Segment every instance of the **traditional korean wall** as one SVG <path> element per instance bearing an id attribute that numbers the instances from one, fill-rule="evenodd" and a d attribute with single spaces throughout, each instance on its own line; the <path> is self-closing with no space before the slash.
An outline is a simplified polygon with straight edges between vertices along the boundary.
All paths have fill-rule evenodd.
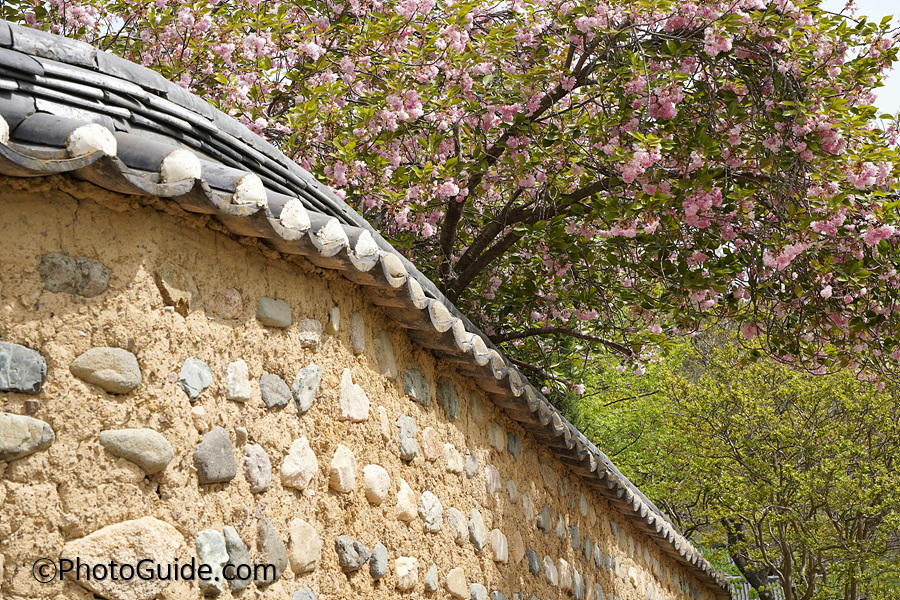
<path id="1" fill-rule="evenodd" d="M 713 598 L 684 569 L 631 528 L 630 524 L 492 404 L 472 383 L 410 342 L 404 331 L 367 303 L 364 291 L 331 272 L 222 233 L 216 223 L 162 203 L 152 206 L 60 177 L 37 180 L 0 180 L 0 556 L 0 594 L 4 598 L 132 599 L 221 597 L 318 599 L 407 597 L 422 598 L 563 598 L 598 600 Z M 38 559 L 131 563 L 147 558 L 182 565 L 199 555 L 198 564 L 276 564 L 278 580 L 210 585 L 201 590 L 196 582 L 99 581 L 38 583 L 32 569 Z"/>

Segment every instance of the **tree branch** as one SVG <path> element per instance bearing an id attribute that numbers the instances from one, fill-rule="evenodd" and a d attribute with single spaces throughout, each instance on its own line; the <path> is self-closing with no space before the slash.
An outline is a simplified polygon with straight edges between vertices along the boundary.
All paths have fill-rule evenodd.
<path id="1" fill-rule="evenodd" d="M 549 327 L 533 328 L 522 331 L 496 335 L 491 337 L 491 341 L 496 344 L 508 341 L 543 335 L 564 335 L 600 344 L 606 347 L 621 353 L 630 358 L 634 356 L 633 350 L 621 344 L 601 337 L 583 333 L 572 328 L 566 327 L 555 327 Z"/>

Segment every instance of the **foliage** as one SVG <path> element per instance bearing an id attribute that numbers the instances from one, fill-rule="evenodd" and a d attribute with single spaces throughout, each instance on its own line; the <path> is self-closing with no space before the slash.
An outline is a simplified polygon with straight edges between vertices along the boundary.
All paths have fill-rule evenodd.
<path id="1" fill-rule="evenodd" d="M 761 336 L 755 350 L 821 373 L 838 364 L 890 373 L 900 361 L 897 309 L 898 259 L 897 200 L 896 120 L 882 130 L 873 126 L 872 90 L 898 54 L 888 25 L 826 13 L 813 1 L 542 0 L 376 0 L 187 2 L 120 0 L 15 0 L 2 3 L 4 17 L 82 38 L 155 69 L 243 120 L 332 186 L 405 249 L 419 266 L 494 339 L 551 386 L 582 391 L 581 376 L 608 349 L 638 371 L 670 337 L 724 317 L 741 324 L 747 339 Z"/>
<path id="2" fill-rule="evenodd" d="M 621 392 L 615 389 L 577 406 L 571 413 L 576 424 L 584 427 L 600 446 L 610 448 L 620 468 L 651 498 L 657 498 L 684 531 L 701 545 L 724 545 L 743 576 L 767 598 L 763 586 L 770 577 L 789 599 L 870 599 L 900 598 L 900 572 L 896 540 L 900 527 L 900 405 L 897 388 L 877 391 L 871 383 L 857 381 L 850 372 L 815 377 L 766 361 L 747 364 L 745 353 L 727 336 L 714 339 L 705 352 L 692 355 L 686 349 L 646 376 L 643 385 L 657 393 L 609 406 Z M 694 382 L 683 375 L 688 369 Z M 640 427 L 641 436 L 631 435 Z"/>

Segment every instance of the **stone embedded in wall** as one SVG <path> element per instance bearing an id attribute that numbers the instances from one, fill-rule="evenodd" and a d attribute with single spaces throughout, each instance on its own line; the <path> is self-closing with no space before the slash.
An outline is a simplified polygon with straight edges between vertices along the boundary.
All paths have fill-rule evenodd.
<path id="1" fill-rule="evenodd" d="M 581 493 L 579 500 L 579 510 L 583 517 L 587 516 L 588 510 L 588 505 L 587 500 L 584 494 L 585 493 Z"/>
<path id="2" fill-rule="evenodd" d="M 474 547 L 476 552 L 481 552 L 487 544 L 487 531 L 482 516 L 478 510 L 474 508 L 471 511 L 471 517 L 468 524 L 469 534 L 469 538 Z"/>
<path id="3" fill-rule="evenodd" d="M 467 600 L 469 596 L 469 591 L 464 569 L 457 567 L 448 572 L 445 582 L 445 585 L 449 593 L 454 597 L 463 600 Z"/>
<path id="4" fill-rule="evenodd" d="M 201 405 L 193 406 L 190 412 L 192 422 L 195 428 L 199 433 L 203 434 L 209 431 L 210 427 L 206 419 L 207 415 L 206 409 Z"/>
<path id="5" fill-rule="evenodd" d="M 391 437 L 391 428 L 388 420 L 386 407 L 382 406 L 378 406 L 376 410 L 378 419 L 379 429 L 382 439 L 386 442 L 390 441 Z"/>
<path id="6" fill-rule="evenodd" d="M 293 442 L 282 463 L 281 474 L 282 483 L 286 486 L 303 491 L 309 486 L 319 469 L 317 457 L 310 447 L 305 435 Z"/>
<path id="7" fill-rule="evenodd" d="M 292 600 L 318 600 L 316 596 L 312 591 L 307 588 L 301 588 L 295 592 L 292 597 Z"/>
<path id="8" fill-rule="evenodd" d="M 491 592 L 491 597 L 490 595 L 491 600 L 506 600 L 506 598 L 500 591 L 496 591 L 496 590 Z"/>
<path id="9" fill-rule="evenodd" d="M 543 561 L 544 575 L 548 583 L 554 587 L 559 585 L 559 574 L 556 566 L 553 561 L 549 556 L 545 555 Z"/>
<path id="10" fill-rule="evenodd" d="M 452 444 L 448 442 L 443 446 L 443 452 L 447 471 L 456 474 L 461 474 L 464 469 L 464 462 L 462 457 L 460 454 Z"/>
<path id="11" fill-rule="evenodd" d="M 537 527 L 546 534 L 550 532 L 553 528 L 553 523 L 551 514 L 548 506 L 545 505 L 535 519 Z"/>
<path id="12" fill-rule="evenodd" d="M 519 499 L 519 495 L 516 482 L 513 479 L 507 480 L 506 487 L 507 496 L 511 502 L 516 503 Z"/>
<path id="13" fill-rule="evenodd" d="M 78 559 L 87 564 L 109 564 L 111 560 L 121 564 L 137 565 L 140 560 L 149 559 L 158 565 L 172 565 L 177 558 L 183 558 L 185 550 L 184 538 L 180 532 L 166 522 L 147 516 L 139 519 L 122 522 L 102 528 L 84 537 L 65 543 L 60 558 L 72 560 Z M 110 600 L 152 600 L 171 582 L 156 578 L 145 580 L 136 577 L 128 581 L 122 579 L 114 580 L 82 577 L 75 580 L 77 584 L 97 595 Z"/>
<path id="14" fill-rule="evenodd" d="M 468 522 L 462 512 L 452 506 L 448 511 L 448 525 L 450 529 L 451 536 L 458 545 L 463 545 L 469 540 L 468 526 Z"/>
<path id="15" fill-rule="evenodd" d="M 581 541 L 580 532 L 579 528 L 577 524 L 574 524 L 569 527 L 569 532 L 571 540 L 571 545 L 573 550 L 578 551 Z"/>
<path id="16" fill-rule="evenodd" d="M 322 539 L 314 527 L 303 519 L 295 518 L 289 524 L 290 561 L 291 569 L 296 576 L 316 570 L 320 564 L 323 545 Z"/>
<path id="17" fill-rule="evenodd" d="M 209 433 L 205 434 L 202 440 L 195 448 L 193 454 L 194 465 L 197 470 L 198 479 L 200 484 L 206 484 L 221 483 L 229 481 L 237 475 L 237 468 L 230 439 L 227 432 L 222 427 L 215 427 Z"/>
<path id="18" fill-rule="evenodd" d="M 292 398 L 291 390 L 283 379 L 277 375 L 265 371 L 259 380 L 259 386 L 263 402 L 266 408 L 285 407 Z"/>
<path id="19" fill-rule="evenodd" d="M 437 566 L 436 564 L 432 564 L 429 568 L 424 577 L 424 583 L 426 591 L 431 592 L 436 592 L 439 587 L 439 576 Z"/>
<path id="20" fill-rule="evenodd" d="M 234 527 L 229 525 L 223 528 L 223 534 L 226 546 L 228 557 L 229 571 L 226 575 L 231 578 L 229 585 L 232 590 L 237 591 L 245 589 L 252 580 L 252 564 L 250 555 L 245 544 Z M 240 568 L 243 566 L 247 568 Z"/>
<path id="21" fill-rule="evenodd" d="M 386 574 L 388 559 L 388 552 L 386 547 L 379 541 L 373 548 L 369 562 L 369 568 L 370 576 L 376 580 L 380 579 Z"/>
<path id="22" fill-rule="evenodd" d="M 564 559 L 560 558 L 558 561 L 558 565 L 559 587 L 565 591 L 572 591 L 573 587 L 573 574 L 571 565 Z"/>
<path id="23" fill-rule="evenodd" d="M 293 323 L 291 308 L 284 300 L 265 297 L 260 297 L 257 303 L 257 310 L 256 317 L 264 327 L 287 328 Z"/>
<path id="24" fill-rule="evenodd" d="M 435 533 L 442 529 L 443 521 L 443 510 L 439 499 L 431 491 L 426 491 L 421 496 L 418 509 L 418 513 L 424 524 L 424 531 Z"/>
<path id="25" fill-rule="evenodd" d="M 492 496 L 499 493 L 502 489 L 499 471 L 494 465 L 489 465 L 485 467 L 486 483 L 486 489 L 488 494 Z"/>
<path id="26" fill-rule="evenodd" d="M 271 463 L 269 458 L 263 448 L 257 444 L 249 444 L 244 447 L 243 464 L 245 478 L 250 485 L 250 489 L 252 493 L 260 493 L 265 491 L 270 487 L 271 481 Z"/>
<path id="27" fill-rule="evenodd" d="M 467 478 L 474 478 L 478 474 L 479 468 L 479 464 L 477 458 L 474 454 L 467 453 L 465 457 L 464 470 Z"/>
<path id="28" fill-rule="evenodd" d="M 508 562 L 509 554 L 509 549 L 507 537 L 498 529 L 493 529 L 490 534 L 491 545 L 492 549 L 493 559 L 495 562 L 506 563 Z"/>
<path id="29" fill-rule="evenodd" d="M 356 465 L 356 459 L 351 450 L 342 444 L 338 444 L 332 459 L 329 470 L 329 487 L 334 490 L 340 493 L 347 493 L 351 492 L 355 489 Z"/>
<path id="30" fill-rule="evenodd" d="M 143 428 L 132 429 L 110 430 L 101 432 L 99 438 L 100 444 L 113 455 L 133 462 L 148 474 L 158 473 L 164 469 L 174 457 L 174 451 L 170 443 L 159 433 L 151 429 Z"/>
<path id="31" fill-rule="evenodd" d="M 0 412 L 0 462 L 10 462 L 48 448 L 55 440 L 54 431 L 48 423 L 31 417 Z"/>
<path id="32" fill-rule="evenodd" d="M 527 559 L 529 572 L 533 575 L 538 575 L 541 570 L 541 563 L 540 558 L 536 551 L 532 549 L 528 549 L 525 554 Z"/>
<path id="33" fill-rule="evenodd" d="M 524 541 L 520 533 L 517 529 L 510 538 L 510 546 L 509 544 L 510 556 L 513 564 L 517 564 L 521 561 L 525 554 Z"/>
<path id="34" fill-rule="evenodd" d="M 557 494 L 558 482 L 558 476 L 554 467 L 546 463 L 541 463 L 540 467 L 542 479 L 546 488 L 547 488 L 551 495 Z"/>
<path id="35" fill-rule="evenodd" d="M 316 396 L 321 380 L 321 369 L 314 363 L 310 363 L 307 367 L 299 369 L 297 374 L 291 387 L 291 392 L 293 395 L 298 415 L 303 415 L 311 408 Z"/>
<path id="36" fill-rule="evenodd" d="M 229 364 L 226 369 L 225 383 L 226 387 L 226 399 L 235 401 L 244 402 L 250 400 L 251 394 L 251 387 L 249 379 L 249 371 L 248 366 L 242 358 Z"/>
<path id="37" fill-rule="evenodd" d="M 70 365 L 70 371 L 77 377 L 87 382 L 98 386 L 110 393 L 123 394 L 135 389 L 141 384 L 141 372 L 135 355 L 122 348 L 100 347 L 90 349 L 76 358 Z"/>
<path id="38" fill-rule="evenodd" d="M 22 345 L 0 341 L 0 391 L 8 392 L 39 393 L 47 375 L 47 363 L 41 354 Z"/>
<path id="39" fill-rule="evenodd" d="M 582 543 L 582 552 L 583 556 L 586 561 L 590 562 L 592 555 L 592 549 L 591 540 L 586 536 L 585 536 Z"/>
<path id="40" fill-rule="evenodd" d="M 569 482 L 567 477 L 563 476 L 558 479 L 558 490 L 561 498 L 564 498 L 568 497 Z M 571 509 L 575 506 L 570 506 Z M 570 500 L 574 500 L 572 497 Z"/>
<path id="41" fill-rule="evenodd" d="M 364 477 L 364 489 L 367 500 L 374 505 L 381 505 L 388 495 L 390 484 L 390 478 L 388 472 L 380 465 L 371 464 L 364 467 L 363 471 Z"/>
<path id="42" fill-rule="evenodd" d="M 484 585 L 476 583 L 471 583 L 469 587 L 470 600 L 488 600 L 488 595 L 487 590 Z"/>
<path id="43" fill-rule="evenodd" d="M 187 394 L 191 402 L 195 401 L 200 394 L 213 383 L 213 377 L 210 367 L 203 361 L 193 357 L 189 357 L 185 361 L 182 367 L 178 383 L 179 387 Z"/>
<path id="44" fill-rule="evenodd" d="M 584 594 L 584 586 L 582 578 L 580 574 L 577 570 L 573 568 L 573 593 L 576 600 L 583 600 Z"/>
<path id="45" fill-rule="evenodd" d="M 397 420 L 397 426 L 399 437 L 399 450 L 401 459 L 407 461 L 411 461 L 417 456 L 418 448 L 416 438 L 416 421 L 412 418 L 402 413 Z"/>
<path id="46" fill-rule="evenodd" d="M 225 539 L 222 533 L 215 530 L 209 529 L 200 531 L 195 542 L 195 550 L 201 566 L 206 566 L 209 577 L 203 578 L 198 578 L 199 586 L 205 595 L 217 595 L 226 591 L 226 580 L 223 574 L 223 567 L 229 560 Z"/>
<path id="47" fill-rule="evenodd" d="M 410 522 L 415 519 L 417 515 L 417 511 L 416 507 L 417 503 L 415 494 L 405 480 L 401 478 L 397 495 L 396 515 L 399 521 Z"/>
<path id="48" fill-rule="evenodd" d="M 437 398 L 444 410 L 448 420 L 453 421 L 457 420 L 459 416 L 459 411 L 460 407 L 458 394 L 455 384 L 452 379 L 445 377 L 441 377 L 437 379 Z"/>
<path id="49" fill-rule="evenodd" d="M 173 306 L 175 311 L 184 316 L 193 310 L 199 299 L 199 292 L 193 278 L 189 272 L 181 267 L 171 262 L 166 262 L 158 267 L 153 275 L 166 306 Z"/>
<path id="50" fill-rule="evenodd" d="M 522 509 L 526 522 L 529 522 L 534 519 L 534 510 L 533 503 L 530 492 L 526 491 L 521 496 L 522 505 Z"/>
<path id="51" fill-rule="evenodd" d="M 321 343 L 323 331 L 323 326 L 320 321 L 312 319 L 304 319 L 298 322 L 298 339 L 302 348 L 309 349 L 317 352 Z"/>
<path id="52" fill-rule="evenodd" d="M 350 328 L 350 332 L 351 346 L 356 354 L 362 354 L 365 350 L 365 326 L 363 317 L 360 312 L 355 312 L 351 315 Z"/>
<path id="53" fill-rule="evenodd" d="M 272 565 L 275 569 L 274 578 L 270 577 L 272 569 L 260 570 L 266 577 L 261 581 L 256 579 L 256 587 L 262 587 L 270 584 L 279 579 L 288 565 L 288 554 L 283 540 L 275 527 L 267 517 L 259 517 L 257 529 L 257 546 L 259 553 L 256 560 L 256 565 Z"/>
<path id="54" fill-rule="evenodd" d="M 403 591 L 412 590 L 418 583 L 418 560 L 414 557 L 400 557 L 395 560 L 396 588 Z"/>
<path id="55" fill-rule="evenodd" d="M 338 556 L 339 563 L 343 571 L 347 573 L 359 570 L 370 559 L 371 553 L 367 547 L 360 542 L 345 535 L 341 535 L 336 538 L 335 545 L 335 550 Z"/>
<path id="56" fill-rule="evenodd" d="M 606 572 L 612 571 L 612 559 L 610 555 L 603 553 L 603 567 Z M 595 555 L 595 563 L 596 561 L 596 553 Z"/>
<path id="57" fill-rule="evenodd" d="M 327 332 L 333 335 L 337 334 L 340 330 L 340 311 L 339 307 L 336 306 L 329 308 L 328 313 Z"/>
<path id="58" fill-rule="evenodd" d="M 506 438 L 504 428 L 492 421 L 488 423 L 488 436 L 490 445 L 498 451 L 503 451 L 506 446 Z"/>
<path id="59" fill-rule="evenodd" d="M 425 460 L 432 462 L 441 456 L 441 446 L 437 432 L 432 427 L 427 427 L 423 432 L 423 453 Z"/>
<path id="60" fill-rule="evenodd" d="M 507 432 L 507 449 L 513 456 L 514 460 L 518 461 L 521 453 L 522 445 L 521 439 L 519 435 L 513 432 Z"/>
<path id="61" fill-rule="evenodd" d="M 564 540 L 567 536 L 567 530 L 565 520 L 561 513 L 557 513 L 556 527 L 555 531 L 556 535 L 560 540 Z"/>
<path id="62" fill-rule="evenodd" d="M 243 301 L 240 292 L 234 288 L 228 288 L 215 294 L 211 303 L 211 307 L 212 311 L 222 318 L 228 320 L 238 319 L 243 312 Z"/>
<path id="63" fill-rule="evenodd" d="M 432 399 L 430 385 L 418 369 L 409 369 L 403 372 L 402 376 L 405 394 L 423 406 L 430 406 Z"/>
<path id="64" fill-rule="evenodd" d="M 86 257 L 65 255 L 52 253 L 43 256 L 38 269 L 44 288 L 50 292 L 75 294 L 88 298 L 94 297 L 104 292 L 108 288 L 109 271 L 102 263 Z"/>
<path id="65" fill-rule="evenodd" d="M 477 423 L 482 423 L 486 418 L 487 411 L 484 403 L 478 394 L 474 392 L 470 392 L 469 397 L 469 413 L 473 421 Z"/>
<path id="66" fill-rule="evenodd" d="M 382 329 L 374 338 L 374 351 L 379 373 L 391 379 L 396 379 L 398 372 L 391 339 L 389 333 Z"/>
<path id="67" fill-rule="evenodd" d="M 369 406 L 369 400 L 363 389 L 352 381 L 352 375 L 350 369 L 344 369 L 342 373 L 339 404 L 338 420 L 348 420 L 352 422 L 363 422 L 368 420 Z"/>

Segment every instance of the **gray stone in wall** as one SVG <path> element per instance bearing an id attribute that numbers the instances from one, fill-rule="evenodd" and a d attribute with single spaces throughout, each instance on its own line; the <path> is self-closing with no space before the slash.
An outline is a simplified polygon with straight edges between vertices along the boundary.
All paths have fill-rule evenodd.
<path id="1" fill-rule="evenodd" d="M 476 552 L 481 552 L 487 544 L 487 531 L 482 517 L 480 513 L 477 509 L 473 508 L 471 512 L 471 516 L 468 527 L 469 531 L 469 538 L 474 547 Z"/>
<path id="2" fill-rule="evenodd" d="M 0 413 L 0 462 L 9 462 L 48 448 L 55 441 L 55 435 L 50 425 L 43 421 L 30 417 L 6 413 Z"/>
<path id="3" fill-rule="evenodd" d="M 613 536 L 617 536 L 618 532 L 618 527 L 616 521 L 612 519 L 611 518 L 609 522 L 610 526 L 610 529 Z"/>
<path id="4" fill-rule="evenodd" d="M 293 322 L 291 310 L 290 306 L 284 300 L 262 297 L 258 299 L 256 319 L 263 325 L 267 327 L 284 328 L 289 327 Z"/>
<path id="5" fill-rule="evenodd" d="M 148 474 L 158 473 L 164 469 L 174 457 L 174 452 L 170 443 L 159 433 L 151 429 L 138 428 L 134 429 L 108 430 L 101 432 L 99 438 L 100 444 L 113 455 L 133 462 Z"/>
<path id="6" fill-rule="evenodd" d="M 584 596 L 584 585 L 582 577 L 578 571 L 573 568 L 573 591 L 575 600 L 582 600 Z"/>
<path id="7" fill-rule="evenodd" d="M 513 432 L 507 432 L 507 450 L 512 454 L 514 459 L 518 462 L 521 452 L 522 445 L 520 436 Z"/>
<path id="8" fill-rule="evenodd" d="M 369 562 L 369 571 L 372 578 L 377 580 L 382 578 L 386 574 L 388 559 L 388 552 L 385 546 L 379 541 L 373 548 Z"/>
<path id="9" fill-rule="evenodd" d="M 200 484 L 207 484 L 227 482 L 234 478 L 237 472 L 237 466 L 233 454 L 231 442 L 227 432 L 222 427 L 215 427 L 203 437 L 202 441 L 195 447 L 193 454 L 194 465 L 197 470 L 198 479 Z"/>
<path id="10" fill-rule="evenodd" d="M 603 588 L 601 584 L 596 582 L 595 587 L 595 600 L 604 600 L 605 597 Z"/>
<path id="11" fill-rule="evenodd" d="M 292 597 L 292 600 L 318 600 L 316 596 L 312 591 L 307 588 L 301 588 L 295 592 Z"/>
<path id="12" fill-rule="evenodd" d="M 198 578 L 200 589 L 207 595 L 217 595 L 224 592 L 226 588 L 226 580 L 223 574 L 223 567 L 229 560 L 226 544 L 223 534 L 218 531 L 211 529 L 200 531 L 195 542 L 195 548 L 200 564 L 209 566 L 209 578 Z"/>
<path id="13" fill-rule="evenodd" d="M 283 540 L 274 525 L 265 517 L 260 517 L 258 522 L 257 539 L 259 554 L 256 561 L 256 565 L 269 564 L 275 566 L 275 577 L 271 579 L 267 577 L 264 581 L 256 580 L 257 587 L 268 585 L 280 578 L 288 564 L 288 554 Z M 269 569 L 267 575 L 271 575 L 271 569 Z M 261 574 L 264 569 L 260 569 Z"/>
<path id="14" fill-rule="evenodd" d="M 549 533 L 553 527 L 552 517 L 548 506 L 545 505 L 535 519 L 538 528 L 545 533 Z"/>
<path id="15" fill-rule="evenodd" d="M 365 350 L 365 322 L 360 312 L 355 312 L 351 315 L 350 328 L 350 338 L 353 349 L 356 354 L 362 354 Z"/>
<path id="16" fill-rule="evenodd" d="M 109 271 L 104 265 L 97 261 L 89 258 L 78 256 L 73 257 L 54 253 L 43 256 L 38 269 L 44 288 L 50 292 L 75 294 L 89 298 L 94 297 L 102 293 L 107 289 L 109 277 Z"/>
<path id="17" fill-rule="evenodd" d="M 226 399 L 241 402 L 249 401 L 251 396 L 251 387 L 249 379 L 249 371 L 248 366 L 242 358 L 229 364 L 226 369 L 225 383 L 226 389 Z"/>
<path id="18" fill-rule="evenodd" d="M 233 526 L 225 526 L 223 532 L 228 558 L 228 564 L 232 565 L 229 569 L 228 577 L 232 578 L 229 584 L 232 590 L 237 591 L 245 589 L 252 580 L 252 565 L 251 558 L 246 546 L 236 530 Z M 251 573 L 247 578 L 239 578 L 239 574 L 246 574 Z M 237 570 L 241 565 L 245 565 L 251 570 L 243 569 Z"/>
<path id="19" fill-rule="evenodd" d="M 417 456 L 418 448 L 416 438 L 416 423 L 414 419 L 402 413 L 398 418 L 396 424 L 398 429 L 399 439 L 399 450 L 401 459 L 407 461 L 411 461 Z"/>
<path id="20" fill-rule="evenodd" d="M 499 493 L 502 488 L 499 470 L 493 465 L 489 465 L 485 468 L 486 480 L 486 490 L 489 495 L 493 495 Z"/>
<path id="21" fill-rule="evenodd" d="M 42 385 L 46 379 L 47 365 L 45 360 L 40 353 L 21 345 L 0 341 L 0 391 L 8 392 L 39 393 Z"/>
<path id="22" fill-rule="evenodd" d="M 423 406 L 430 406 L 432 401 L 431 390 L 429 383 L 418 369 L 409 369 L 403 372 L 402 376 L 405 394 Z"/>
<path id="23" fill-rule="evenodd" d="M 506 598 L 500 591 L 496 591 L 496 590 L 491 592 L 491 600 L 506 600 Z"/>
<path id="24" fill-rule="evenodd" d="M 586 561 L 590 562 L 592 555 L 592 545 L 590 539 L 586 536 L 585 536 L 582 543 L 582 553 Z"/>
<path id="25" fill-rule="evenodd" d="M 185 361 L 180 372 L 178 384 L 181 389 L 186 393 L 192 402 L 208 387 L 213 383 L 213 377 L 210 367 L 203 361 L 193 357 L 189 357 Z"/>
<path id="26" fill-rule="evenodd" d="M 315 363 L 311 363 L 307 367 L 300 369 L 297 374 L 291 387 L 291 392 L 294 398 L 298 415 L 303 415 L 310 409 L 315 399 L 321 380 L 321 370 Z"/>
<path id="27" fill-rule="evenodd" d="M 477 474 L 479 470 L 479 464 L 477 458 L 474 454 L 467 453 L 465 457 L 465 461 L 464 470 L 467 478 L 474 478 Z"/>
<path id="28" fill-rule="evenodd" d="M 424 578 L 425 589 L 429 592 L 436 592 L 439 587 L 439 581 L 438 570 L 436 564 L 432 564 L 427 571 Z"/>
<path id="29" fill-rule="evenodd" d="M 271 483 L 271 463 L 269 458 L 263 448 L 257 444 L 249 444 L 244 447 L 243 465 L 245 477 L 250 486 L 251 493 L 260 493 L 267 490 Z"/>
<path id="30" fill-rule="evenodd" d="M 557 536 L 560 540 L 564 540 L 567 536 L 567 532 L 565 523 L 565 519 L 561 513 L 557 513 L 557 519 L 555 532 Z"/>
<path id="31" fill-rule="evenodd" d="M 110 393 L 123 394 L 133 390 L 141 384 L 141 372 L 135 355 L 121 348 L 103 347 L 98 347 L 90 349 L 76 358 L 70 365 L 70 371 L 77 377 L 87 382 L 98 386 Z"/>
<path id="32" fill-rule="evenodd" d="M 612 557 L 609 555 L 604 553 L 604 567 L 607 572 L 611 571 L 613 568 L 613 564 Z"/>
<path id="33" fill-rule="evenodd" d="M 470 596 L 470 600 L 488 600 L 488 593 L 486 588 L 484 585 L 477 583 L 471 583 L 469 586 Z"/>
<path id="34" fill-rule="evenodd" d="M 322 338 L 323 330 L 323 326 L 320 321 L 312 319 L 304 319 L 298 322 L 298 339 L 302 348 L 310 349 L 317 353 Z"/>
<path id="35" fill-rule="evenodd" d="M 593 558 L 595 565 L 597 569 L 601 569 L 603 565 L 603 556 L 606 556 L 601 551 L 598 544 L 596 542 L 593 547 Z"/>
<path id="36" fill-rule="evenodd" d="M 462 512 L 455 508 L 452 507 L 448 509 L 448 523 L 452 537 L 458 545 L 464 545 L 469 538 L 468 529 L 468 524 L 466 519 Z"/>
<path id="37" fill-rule="evenodd" d="M 454 421 L 458 419 L 459 415 L 459 399 L 455 384 L 450 378 L 444 377 L 437 378 L 437 398 L 443 407 L 449 421 Z"/>
<path id="38" fill-rule="evenodd" d="M 391 339 L 389 333 L 382 329 L 374 338 L 374 351 L 379 373 L 391 379 L 396 379 L 398 372 Z"/>
<path id="39" fill-rule="evenodd" d="M 443 510 L 439 499 L 431 491 L 426 491 L 421 496 L 418 508 L 418 513 L 423 522 L 425 531 L 434 533 L 438 532 L 442 529 L 443 521 Z"/>
<path id="40" fill-rule="evenodd" d="M 266 408 L 285 407 L 292 398 L 291 390 L 283 379 L 277 375 L 265 371 L 258 381 L 263 402 Z"/>
<path id="41" fill-rule="evenodd" d="M 350 572 L 358 570 L 369 560 L 371 553 L 367 547 L 360 542 L 353 539 L 345 535 L 341 535 L 336 538 L 335 546 L 340 566 L 344 572 Z"/>
<path id="42" fill-rule="evenodd" d="M 580 532 L 577 524 L 569 526 L 569 533 L 570 533 L 572 549 L 576 551 L 578 550 L 581 542 Z"/>

